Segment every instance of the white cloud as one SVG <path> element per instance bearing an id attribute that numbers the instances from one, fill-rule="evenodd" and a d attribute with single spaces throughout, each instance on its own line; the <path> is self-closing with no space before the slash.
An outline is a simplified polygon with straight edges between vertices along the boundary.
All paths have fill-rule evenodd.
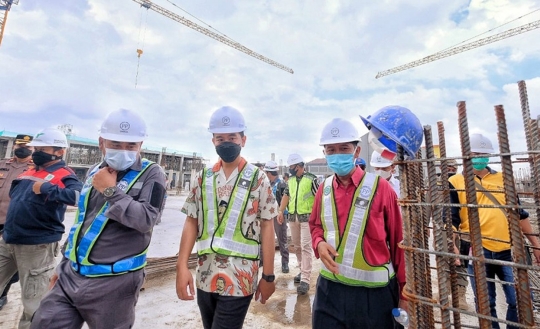
<path id="1" fill-rule="evenodd" d="M 445 123 L 449 153 L 459 154 L 456 101 L 467 100 L 470 128 L 485 133 L 496 140 L 493 104 L 503 103 L 511 113 L 520 113 L 515 81 L 527 78 L 530 84 L 531 110 L 539 113 L 538 86 L 539 72 L 532 67 L 528 69 L 523 63 L 538 63 L 540 44 L 532 41 L 538 30 L 378 80 L 373 79 L 379 71 L 423 57 L 453 45 L 533 10 L 536 1 L 528 0 L 504 1 L 470 1 L 467 16 L 457 24 L 450 17 L 469 4 L 466 0 L 443 3 L 439 1 L 351 1 L 318 3 L 309 1 L 234 1 L 217 4 L 209 1 L 184 1 L 182 7 L 247 47 L 295 70 L 294 76 L 277 69 L 222 44 L 153 11 L 147 11 L 132 1 L 90 0 L 62 8 L 48 6 L 37 0 L 27 0 L 12 8 L 0 54 L 0 61 L 8 64 L 0 73 L 0 82 L 5 96 L 0 101 L 1 129 L 30 132 L 39 130 L 41 125 L 72 123 L 79 135 L 90 138 L 97 137 L 97 128 L 107 112 L 124 106 L 141 112 L 149 124 L 149 145 L 200 153 L 214 161 L 217 157 L 206 129 L 211 112 L 222 105 L 235 105 L 246 115 L 248 141 L 243 154 L 253 161 L 267 161 L 274 152 L 278 160 L 298 151 L 308 160 L 322 156 L 318 142 L 321 127 L 335 116 L 350 119 L 358 125 L 361 134 L 367 132 L 358 115 L 367 115 L 388 104 L 406 105 L 435 131 L 437 120 Z M 512 147 L 525 149 L 519 117 L 507 115 L 512 129 Z M 532 14 L 526 21 L 519 20 L 495 32 L 520 25 L 540 17 Z M 186 15 L 165 1 L 155 0 L 157 4 L 184 16 Z M 135 89 L 138 47 L 144 49 L 138 67 L 138 85 Z"/>

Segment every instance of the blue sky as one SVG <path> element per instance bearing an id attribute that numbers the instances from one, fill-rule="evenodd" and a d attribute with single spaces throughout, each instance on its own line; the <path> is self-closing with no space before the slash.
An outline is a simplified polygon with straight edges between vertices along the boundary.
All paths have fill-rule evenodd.
<path id="1" fill-rule="evenodd" d="M 0 84 L 4 96 L 0 100 L 0 130 L 34 133 L 47 126 L 73 124 L 76 135 L 96 139 L 99 125 L 108 112 L 123 107 L 139 111 L 149 126 L 147 145 L 200 153 L 212 162 L 217 159 L 207 128 L 211 113 L 220 106 L 229 105 L 239 108 L 246 116 L 248 140 L 242 154 L 251 161 L 267 161 L 274 152 L 278 161 L 297 151 L 308 161 L 323 155 L 318 143 L 321 128 L 334 117 L 343 117 L 356 123 L 361 134 L 367 132 L 358 115 L 366 116 L 387 105 L 396 104 L 410 108 L 424 125 L 432 125 L 435 132 L 437 120 L 445 122 L 449 155 L 459 156 L 456 101 L 467 100 L 470 131 L 484 133 L 497 143 L 493 105 L 505 104 L 513 151 L 526 150 L 516 80 L 527 80 L 532 116 L 540 115 L 540 29 L 377 80 L 377 72 L 430 55 L 537 9 L 534 0 L 460 0 L 445 2 L 432 0 L 356 1 L 230 1 L 186 0 L 176 4 L 252 50 L 294 69 L 292 75 L 250 57 L 152 11 L 147 12 L 131 0 L 48 1 L 22 0 L 10 12 L 0 52 Z M 540 19 L 540 11 L 495 31 L 502 31 Z M 144 46 L 139 65 L 138 84 L 135 89 L 137 62 L 136 49 L 142 47 L 144 34 Z M 156 4 L 182 15 L 181 11 L 164 0 L 155 0 Z"/>

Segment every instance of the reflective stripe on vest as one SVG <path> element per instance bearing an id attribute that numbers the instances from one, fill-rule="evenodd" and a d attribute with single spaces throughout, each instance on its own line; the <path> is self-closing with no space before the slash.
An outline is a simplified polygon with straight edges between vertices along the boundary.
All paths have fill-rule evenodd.
<path id="1" fill-rule="evenodd" d="M 216 194 L 216 183 L 217 175 L 210 169 L 203 169 L 201 190 L 202 194 L 202 210 L 203 217 L 199 222 L 199 226 L 201 230 L 200 235 L 197 240 L 198 255 L 211 253 L 215 253 L 252 259 L 259 259 L 259 242 L 244 236 L 242 232 L 242 221 L 249 198 L 252 184 L 258 178 L 258 169 L 253 165 L 247 163 L 243 170 L 238 174 L 238 178 L 236 182 L 230 197 L 229 202 L 221 220 L 219 220 L 219 211 Z"/>
<path id="2" fill-rule="evenodd" d="M 81 197 L 78 204 L 78 210 L 76 216 L 76 222 L 71 229 L 68 238 L 68 245 L 65 252 L 65 257 L 71 260 L 71 265 L 74 270 L 80 274 L 88 277 L 92 277 L 123 274 L 130 271 L 134 271 L 143 268 L 146 264 L 146 258 L 147 248 L 138 255 L 120 260 L 112 264 L 94 264 L 90 262 L 89 257 L 94 245 L 108 222 L 108 218 L 104 215 L 109 206 L 107 201 L 102 207 L 80 240 L 79 244 L 74 248 L 83 225 L 89 198 L 91 194 L 93 177 L 100 169 L 97 165 L 89 175 L 81 191 Z M 142 159 L 142 167 L 141 171 L 130 170 L 125 175 L 117 184 L 117 187 L 127 193 L 138 179 L 153 162 L 146 159 Z"/>
<path id="3" fill-rule="evenodd" d="M 333 274 L 321 263 L 321 275 L 328 279 L 355 286 L 378 287 L 385 286 L 395 274 L 391 262 L 381 266 L 373 266 L 368 264 L 364 256 L 362 248 L 364 235 L 370 208 L 378 185 L 378 176 L 366 172 L 354 195 L 354 206 L 350 209 L 348 220 L 343 234 L 340 239 L 335 199 L 332 186 L 334 175 L 327 178 L 324 183 L 321 212 L 325 241 L 337 250 L 338 255 L 335 260 L 339 269 L 339 274 Z"/>
<path id="4" fill-rule="evenodd" d="M 41 182 L 49 182 L 54 185 L 58 186 L 62 188 L 66 188 L 62 180 L 64 178 L 71 175 L 75 175 L 75 173 L 66 167 L 62 167 L 52 172 L 49 172 L 45 170 L 40 170 L 38 171 L 34 168 L 28 170 L 20 174 L 16 179 L 27 179 L 36 181 Z"/>
<path id="5" fill-rule="evenodd" d="M 311 190 L 313 182 L 312 179 L 307 178 L 307 174 L 303 175 L 299 183 L 298 182 L 295 176 L 291 177 L 288 182 L 290 199 L 288 205 L 289 213 L 302 214 L 310 214 L 312 210 L 314 202 L 314 196 Z"/>

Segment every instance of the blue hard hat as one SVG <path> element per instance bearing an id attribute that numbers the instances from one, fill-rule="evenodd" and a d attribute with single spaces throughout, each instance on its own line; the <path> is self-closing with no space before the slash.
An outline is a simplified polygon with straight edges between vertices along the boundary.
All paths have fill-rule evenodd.
<path id="1" fill-rule="evenodd" d="M 395 153 L 397 152 L 397 143 L 399 143 L 410 157 L 414 158 L 422 143 L 423 135 L 423 128 L 418 118 L 407 108 L 395 105 L 391 105 L 382 108 L 366 118 L 360 116 L 367 128 L 374 131 L 375 135 L 378 136 L 378 141 L 390 150 Z"/>
<path id="2" fill-rule="evenodd" d="M 362 158 L 356 158 L 355 163 L 355 165 L 366 165 L 366 163 L 364 159 Z"/>

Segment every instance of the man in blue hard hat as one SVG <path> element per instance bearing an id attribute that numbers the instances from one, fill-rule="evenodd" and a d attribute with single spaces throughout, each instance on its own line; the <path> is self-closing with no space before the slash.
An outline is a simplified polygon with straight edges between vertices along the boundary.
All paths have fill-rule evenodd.
<path id="1" fill-rule="evenodd" d="M 364 159 L 359 157 L 360 158 L 356 158 L 355 163 L 355 165 L 360 167 L 361 169 L 365 171 L 366 167 L 366 163 Z"/>

